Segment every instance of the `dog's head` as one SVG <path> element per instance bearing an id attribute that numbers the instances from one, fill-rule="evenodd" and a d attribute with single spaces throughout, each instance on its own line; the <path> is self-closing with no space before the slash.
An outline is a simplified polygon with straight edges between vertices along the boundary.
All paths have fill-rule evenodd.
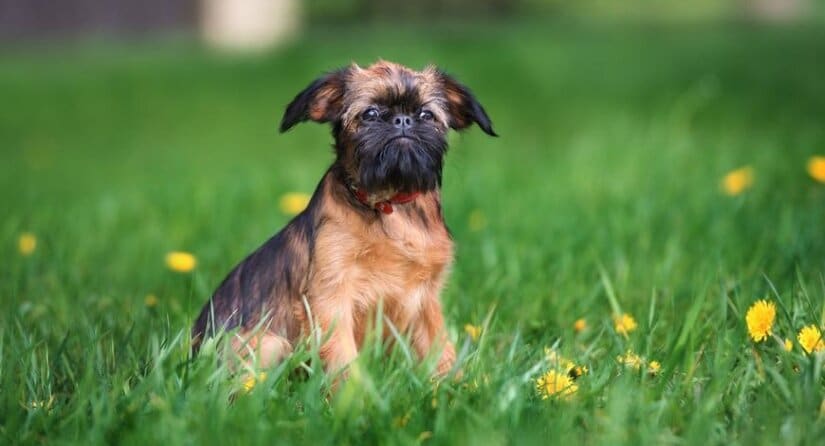
<path id="1" fill-rule="evenodd" d="M 421 71 L 415 71 L 394 63 L 380 61 L 367 68 L 353 65 L 328 74 L 314 81 L 289 104 L 281 124 L 282 132 L 305 120 L 332 123 L 338 161 L 354 184 L 370 193 L 393 192 L 421 192 L 433 189 L 440 185 L 443 158 L 447 148 L 447 129 L 463 129 L 475 123 L 487 134 L 496 136 L 489 117 L 470 91 L 451 77 L 434 67 L 428 67 Z"/>

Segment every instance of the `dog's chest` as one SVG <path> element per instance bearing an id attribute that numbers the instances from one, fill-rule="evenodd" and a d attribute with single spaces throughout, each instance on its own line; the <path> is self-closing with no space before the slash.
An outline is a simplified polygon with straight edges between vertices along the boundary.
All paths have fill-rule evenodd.
<path id="1" fill-rule="evenodd" d="M 412 220 L 406 215 L 399 213 L 385 215 L 368 226 L 358 226 L 349 221 L 330 222 L 318 234 L 313 268 L 316 278 L 327 291 L 335 293 L 363 309 L 369 309 L 380 299 L 390 306 L 397 304 L 412 308 L 417 307 L 428 290 L 439 285 L 452 259 L 453 245 L 446 228 L 441 221 L 424 222 Z"/>
<path id="2" fill-rule="evenodd" d="M 411 223 L 402 215 L 390 214 L 382 218 L 360 241 L 361 248 L 357 254 L 356 261 L 361 267 L 371 270 L 382 270 L 393 271 L 427 281 L 429 275 L 436 274 L 452 259 L 452 243 L 443 223 L 433 224 Z"/>

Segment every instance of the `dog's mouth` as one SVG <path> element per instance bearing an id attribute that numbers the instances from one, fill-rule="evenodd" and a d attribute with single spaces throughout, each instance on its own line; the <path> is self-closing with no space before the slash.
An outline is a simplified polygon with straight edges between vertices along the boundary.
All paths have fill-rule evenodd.
<path id="1" fill-rule="evenodd" d="M 407 141 L 411 142 L 416 140 L 416 139 L 409 135 L 398 135 L 393 137 L 392 137 L 388 140 L 386 144 L 389 144 L 398 141 Z"/>

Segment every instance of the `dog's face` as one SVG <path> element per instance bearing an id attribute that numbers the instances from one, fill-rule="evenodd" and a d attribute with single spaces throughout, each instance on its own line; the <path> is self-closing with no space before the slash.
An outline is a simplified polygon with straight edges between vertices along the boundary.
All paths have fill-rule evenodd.
<path id="1" fill-rule="evenodd" d="M 463 129 L 476 122 L 488 135 L 496 136 L 490 120 L 481 106 L 467 88 L 433 66 L 418 72 L 396 64 L 381 61 L 367 68 L 352 65 L 318 79 L 298 95 L 288 106 L 281 124 L 282 132 L 305 120 L 332 123 L 338 161 L 343 167 L 351 182 L 370 193 L 393 192 L 424 192 L 440 186 L 443 157 L 447 149 L 446 133 L 450 128 Z"/>

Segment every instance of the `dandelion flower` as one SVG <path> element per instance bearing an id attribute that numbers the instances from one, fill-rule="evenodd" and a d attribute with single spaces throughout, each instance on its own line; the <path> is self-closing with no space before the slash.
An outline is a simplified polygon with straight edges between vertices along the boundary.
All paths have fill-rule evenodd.
<path id="1" fill-rule="evenodd" d="M 628 349 L 625 355 L 620 355 L 617 357 L 617 361 L 627 367 L 632 368 L 636 370 L 640 369 L 644 361 L 639 355 L 635 353 Z"/>
<path id="2" fill-rule="evenodd" d="M 661 365 L 659 361 L 653 360 L 648 363 L 648 373 L 651 375 L 657 375 L 661 369 Z"/>
<path id="3" fill-rule="evenodd" d="M 473 342 L 476 342 L 479 338 L 481 334 L 482 328 L 478 326 L 470 324 L 465 324 L 464 330 L 470 337 Z"/>
<path id="4" fill-rule="evenodd" d="M 34 234 L 27 232 L 20 234 L 18 241 L 18 249 L 21 255 L 28 256 L 32 254 L 36 248 L 37 244 L 37 239 Z"/>
<path id="5" fill-rule="evenodd" d="M 537 378 L 535 382 L 536 390 L 543 400 L 552 397 L 560 397 L 564 399 L 568 399 L 577 392 L 578 387 L 567 374 L 561 373 L 555 370 L 550 370 L 543 375 Z"/>
<path id="6" fill-rule="evenodd" d="M 793 348 L 793 344 L 791 340 L 787 338 L 785 338 L 783 346 L 784 350 L 788 352 L 791 352 Z"/>
<path id="7" fill-rule="evenodd" d="M 747 166 L 732 171 L 726 174 L 722 179 L 721 186 L 724 193 L 730 196 L 735 196 L 740 194 L 751 187 L 754 181 L 754 171 L 752 167 Z"/>
<path id="8" fill-rule="evenodd" d="M 820 330 L 813 324 L 802 328 L 797 337 L 799 343 L 805 351 L 806 353 L 819 352 L 825 349 L 825 341 L 823 341 Z"/>
<path id="9" fill-rule="evenodd" d="M 243 385 L 244 391 L 248 393 L 259 383 L 265 381 L 267 376 L 265 372 L 260 372 L 257 377 L 253 375 L 249 376 L 244 380 Z"/>
<path id="10" fill-rule="evenodd" d="M 584 331 L 587 327 L 587 323 L 585 319 L 583 318 L 579 318 L 581 319 L 576 320 L 573 325 L 574 331 L 579 332 L 580 332 Z"/>
<path id="11" fill-rule="evenodd" d="M 487 222 L 486 218 L 484 214 L 481 210 L 476 209 L 472 211 L 469 215 L 468 220 L 468 224 L 469 230 L 473 232 L 477 232 L 481 230 L 486 226 Z"/>
<path id="12" fill-rule="evenodd" d="M 614 316 L 614 324 L 616 332 L 626 336 L 637 328 L 637 324 L 634 318 L 630 315 L 626 313 L 622 313 L 624 314 Z"/>
<path id="13" fill-rule="evenodd" d="M 145 306 L 148 308 L 154 308 L 158 303 L 158 299 L 154 294 L 150 294 L 145 297 L 144 302 Z"/>
<path id="14" fill-rule="evenodd" d="M 168 253 L 165 258 L 166 266 L 173 271 L 184 273 L 192 271 L 196 267 L 197 261 L 194 255 L 188 252 L 174 251 Z"/>
<path id="15" fill-rule="evenodd" d="M 755 342 L 760 342 L 764 340 L 771 334 L 771 330 L 775 319 L 776 308 L 774 303 L 763 299 L 755 302 L 749 309 L 746 314 L 746 321 L 749 334 Z"/>
<path id="16" fill-rule="evenodd" d="M 812 156 L 808 161 L 807 166 L 807 170 L 810 176 L 815 180 L 822 183 L 825 183 L 825 156 Z"/>
<path id="17" fill-rule="evenodd" d="M 280 208 L 282 212 L 288 215 L 296 215 L 306 208 L 311 198 L 308 194 L 295 192 L 284 193 L 280 199 Z"/>

